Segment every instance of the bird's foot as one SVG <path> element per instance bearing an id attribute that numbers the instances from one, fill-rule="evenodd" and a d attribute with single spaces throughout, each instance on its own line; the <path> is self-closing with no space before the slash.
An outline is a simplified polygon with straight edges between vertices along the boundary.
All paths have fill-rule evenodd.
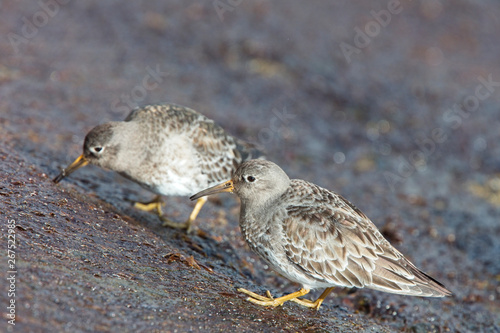
<path id="1" fill-rule="evenodd" d="M 169 227 L 177 229 L 182 229 L 186 230 L 187 233 L 190 233 L 192 230 L 192 222 L 189 218 L 187 221 L 183 222 L 176 222 L 171 220 L 164 216 L 160 216 L 160 218 L 163 222 L 162 226 L 167 227 Z"/>
<path id="2" fill-rule="evenodd" d="M 325 290 L 316 301 L 312 301 L 307 299 L 302 299 L 296 298 L 290 300 L 292 301 L 303 306 L 314 308 L 318 311 L 320 307 L 325 298 L 330 294 L 333 289 L 333 287 L 329 287 L 331 288 L 326 288 Z"/>
<path id="3" fill-rule="evenodd" d="M 316 308 L 314 309 L 319 310 L 320 305 L 322 304 L 323 300 L 317 299 L 316 301 L 312 301 L 307 299 L 302 299 L 296 298 L 291 300 L 292 301 L 300 305 L 311 308 Z"/>
<path id="4" fill-rule="evenodd" d="M 248 295 L 247 301 L 249 301 L 255 304 L 263 306 L 271 306 L 276 307 L 282 305 L 287 301 L 295 299 L 308 293 L 309 290 L 303 288 L 296 292 L 277 298 L 273 298 L 270 292 L 268 290 L 266 293 L 267 296 L 263 296 L 252 292 L 242 288 L 239 288 L 238 291 L 244 293 Z"/>
<path id="5" fill-rule="evenodd" d="M 152 200 L 148 202 L 143 203 L 139 202 L 135 202 L 134 205 L 135 208 L 145 211 L 151 211 L 156 210 L 158 215 L 161 216 L 163 215 L 162 208 L 161 209 L 162 203 L 161 196 L 158 195 Z"/>
<path id="6" fill-rule="evenodd" d="M 192 223 L 196 218 L 203 205 L 204 205 L 207 200 L 206 196 L 198 199 L 189 217 L 185 222 L 181 223 L 177 222 L 174 222 L 165 217 L 161 216 L 160 217 L 164 223 L 163 222 L 163 226 L 168 227 L 170 227 L 178 229 L 185 229 L 188 234 L 192 231 Z"/>

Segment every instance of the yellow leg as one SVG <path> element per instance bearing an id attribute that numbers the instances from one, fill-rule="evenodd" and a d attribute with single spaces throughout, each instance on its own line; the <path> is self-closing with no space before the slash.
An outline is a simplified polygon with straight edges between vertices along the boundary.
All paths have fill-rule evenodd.
<path id="1" fill-rule="evenodd" d="M 191 231 L 192 223 L 195 220 L 201 209 L 207 200 L 207 198 L 206 197 L 202 197 L 197 200 L 197 201 L 188 219 L 183 223 L 177 223 L 170 220 L 166 218 L 162 218 L 163 222 L 164 220 L 163 226 L 165 226 L 182 229 L 187 229 L 188 234 Z"/>
<path id="2" fill-rule="evenodd" d="M 274 299 L 269 290 L 266 291 L 266 295 L 268 296 L 263 296 L 252 292 L 242 288 L 239 288 L 238 291 L 241 292 L 242 292 L 250 296 L 255 299 L 263 301 L 275 300 Z"/>
<path id="3" fill-rule="evenodd" d="M 162 203 L 161 196 L 157 195 L 152 201 L 144 203 L 137 202 L 133 205 L 138 209 L 146 211 L 151 211 L 156 210 L 158 215 L 161 217 L 163 215 L 162 208 L 161 209 Z"/>
<path id="4" fill-rule="evenodd" d="M 312 301 L 305 299 L 299 299 L 297 298 L 290 300 L 296 303 L 307 307 L 314 308 L 319 311 L 319 308 L 326 297 L 333 291 L 334 287 L 329 287 L 331 288 L 326 288 L 316 301 Z"/>
<path id="5" fill-rule="evenodd" d="M 302 288 L 298 291 L 278 298 L 273 298 L 268 290 L 267 293 L 267 297 L 256 294 L 243 288 L 239 288 L 238 291 L 246 294 L 250 296 L 246 300 L 255 304 L 265 306 L 272 306 L 274 307 L 279 306 L 286 302 L 286 301 L 293 300 L 298 297 L 306 295 L 311 290 Z"/>

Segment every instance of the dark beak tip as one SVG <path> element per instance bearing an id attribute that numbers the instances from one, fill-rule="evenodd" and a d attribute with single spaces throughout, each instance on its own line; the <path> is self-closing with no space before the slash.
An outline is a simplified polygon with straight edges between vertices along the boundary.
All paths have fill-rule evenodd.
<path id="1" fill-rule="evenodd" d="M 57 184 L 58 183 L 66 176 L 62 173 L 59 174 L 59 175 L 55 177 L 52 181 Z"/>

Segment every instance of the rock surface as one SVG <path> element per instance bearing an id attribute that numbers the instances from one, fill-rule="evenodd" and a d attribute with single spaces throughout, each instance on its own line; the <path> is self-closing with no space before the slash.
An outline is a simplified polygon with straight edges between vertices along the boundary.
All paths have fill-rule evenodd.
<path id="1" fill-rule="evenodd" d="M 378 332 L 498 332 L 500 323 L 500 139 L 498 106 L 500 97 L 500 4 L 496 2 L 380 1 L 358 2 L 242 1 L 85 1 L 34 1 L 2 2 L 0 33 L 0 212 L 3 250 L 7 255 L 7 231 L 15 230 L 16 281 L 14 298 L 8 296 L 9 284 L 2 278 L 0 331 L 24 332 L 155 331 Z M 241 287 L 262 293 L 268 288 L 275 296 L 294 291 L 299 287 L 275 275 L 244 245 L 237 222 L 239 209 L 235 196 L 221 195 L 211 200 L 201 212 L 193 235 L 162 227 L 157 216 L 133 209 L 130 202 L 150 199 L 153 195 L 115 174 L 95 167 L 84 167 L 56 186 L 50 179 L 80 154 L 84 135 L 98 123 L 123 119 L 133 106 L 167 101 L 191 107 L 209 116 L 237 137 L 259 144 L 292 177 L 306 179 L 341 193 L 371 217 L 389 240 L 422 269 L 446 285 L 455 295 L 446 299 L 427 299 L 399 296 L 368 290 L 338 290 L 315 312 L 289 302 L 275 310 L 250 305 L 235 289 Z M 167 198 L 165 210 L 173 220 L 185 219 L 193 205 L 187 198 Z M 15 326 L 8 324 L 8 303 L 15 298 L 16 313 Z M 8 276 L 8 257 L 4 256 L 1 267 Z M 14 220 L 17 227 L 9 230 L 7 222 Z"/>

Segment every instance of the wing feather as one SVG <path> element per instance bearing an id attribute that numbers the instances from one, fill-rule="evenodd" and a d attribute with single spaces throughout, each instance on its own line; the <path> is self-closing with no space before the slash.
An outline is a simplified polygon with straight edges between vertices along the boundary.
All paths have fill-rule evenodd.
<path id="1" fill-rule="evenodd" d="M 199 165 L 202 173 L 207 175 L 209 180 L 209 186 L 228 179 L 241 162 L 247 159 L 260 156 L 262 154 L 250 144 L 233 137 L 226 132 L 212 120 L 197 112 L 189 108 L 173 104 L 160 104 L 156 105 L 150 105 L 133 110 L 124 121 L 147 122 L 150 127 L 164 129 L 168 134 L 173 135 L 179 134 L 189 138 L 197 154 L 199 161 Z"/>
<path id="2" fill-rule="evenodd" d="M 301 268 L 306 274 L 320 281 L 347 287 L 364 287 L 402 294 L 426 296 L 442 296 L 451 294 L 441 284 L 419 270 L 412 264 L 384 238 L 373 223 L 358 209 L 341 196 L 313 184 L 299 180 L 292 180 L 292 185 L 286 200 L 291 203 L 287 208 L 287 218 L 283 220 L 283 230 L 285 237 L 285 250 L 290 261 Z"/>

